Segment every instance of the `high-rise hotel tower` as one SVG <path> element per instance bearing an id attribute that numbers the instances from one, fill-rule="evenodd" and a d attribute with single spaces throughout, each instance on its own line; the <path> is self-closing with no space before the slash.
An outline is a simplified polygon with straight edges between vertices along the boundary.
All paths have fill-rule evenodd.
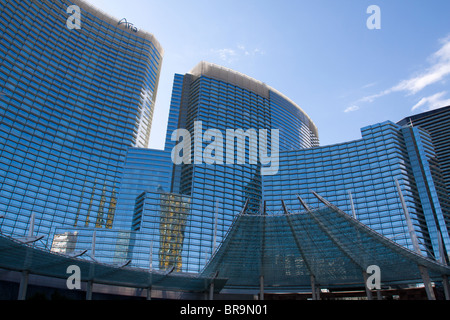
<path id="1" fill-rule="evenodd" d="M 117 197 L 128 147 L 146 147 L 149 140 L 152 117 L 163 54 L 163 50 L 153 35 L 139 30 L 126 21 L 112 18 L 80 0 L 22 1 L 5 0 L 0 2 L 0 91 L 0 215 L 4 216 L 1 226 L 2 233 L 16 236 L 25 235 L 33 216 L 34 232 L 46 235 L 43 246 L 51 247 L 53 239 L 51 235 L 57 227 L 98 228 L 108 229 L 121 223 L 115 219 Z M 79 17 L 79 28 L 69 28 L 69 21 Z"/>
<path id="2" fill-rule="evenodd" d="M 36 245 L 61 253 L 91 250 L 97 261 L 165 271 L 201 272 L 225 243 L 234 222 L 241 214 L 265 216 L 304 212 L 299 197 L 315 208 L 319 204 L 310 191 L 315 191 L 344 211 L 377 232 L 409 249 L 414 249 L 410 234 L 415 234 L 420 246 L 417 251 L 428 258 L 448 262 L 450 248 L 448 195 L 439 163 L 447 150 L 440 138 L 446 131 L 435 120 L 429 129 L 416 126 L 416 118 L 401 124 L 386 122 L 362 128 L 362 139 L 320 148 L 317 127 L 304 111 L 286 96 L 262 82 L 232 70 L 202 61 L 188 73 L 175 75 L 164 151 L 147 149 L 163 51 L 152 35 L 138 29 L 127 20 L 111 18 L 80 0 L 26 1 L 0 1 L 0 217 L 1 234 L 15 237 L 25 236 L 32 225 L 34 233 L 46 235 Z M 176 164 L 177 145 L 189 137 L 188 148 L 182 150 L 184 163 Z M 261 229 L 246 230 L 257 239 Z M 293 257 L 279 255 L 277 262 L 287 261 Z M 248 260 L 235 261 L 239 271 Z M 72 19 L 80 19 L 77 26 L 70 25 Z M 301 261 L 293 259 L 297 271 Z M 273 171 L 263 175 L 269 164 Z M 262 163 L 262 155 L 272 161 Z M 231 149 L 226 142 L 230 136 Z"/>

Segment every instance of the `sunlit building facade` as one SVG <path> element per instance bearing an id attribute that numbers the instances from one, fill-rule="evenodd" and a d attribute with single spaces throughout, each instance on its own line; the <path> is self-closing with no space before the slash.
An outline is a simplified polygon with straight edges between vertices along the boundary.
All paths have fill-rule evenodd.
<path id="1" fill-rule="evenodd" d="M 450 106 L 444 107 L 407 117 L 397 123 L 403 126 L 407 125 L 414 127 L 419 127 L 428 132 L 435 150 L 437 163 L 434 166 L 440 170 L 443 178 L 442 183 L 438 183 L 438 188 L 450 195 Z M 450 206 L 449 202 L 446 206 Z"/>
<path id="2" fill-rule="evenodd" d="M 120 188 L 124 165 L 129 147 L 147 147 L 163 53 L 161 46 L 151 34 L 119 24 L 120 20 L 109 17 L 82 1 L 8 1 L 0 2 L 0 28 L 2 35 L 0 46 L 0 86 L 2 94 L 0 98 L 0 172 L 0 214 L 6 216 L 1 222 L 1 233 L 9 235 L 22 235 L 27 234 L 32 215 L 35 221 L 34 232 L 47 235 L 38 245 L 61 251 L 61 243 L 67 243 L 70 248 L 75 248 L 73 242 L 82 239 L 86 230 L 109 230 L 120 227 L 124 222 L 116 214 L 117 195 Z M 66 24 L 73 12 L 69 6 L 79 7 L 80 29 L 70 28 Z M 53 245 L 52 240 L 59 242 L 60 247 Z M 94 234 L 90 231 L 89 240 Z"/>
<path id="3" fill-rule="evenodd" d="M 233 138 L 232 150 L 224 150 L 223 157 L 231 156 L 234 161 L 230 164 L 223 159 L 223 163 L 207 164 L 207 155 L 205 151 L 213 138 L 204 138 L 196 145 L 199 133 L 206 134 L 209 129 L 218 130 L 223 136 L 223 146 L 229 137 L 230 130 L 242 130 L 242 132 L 268 130 L 268 139 L 267 148 L 272 154 L 277 150 L 284 150 L 313 147 L 318 145 L 318 130 L 306 113 L 296 104 L 274 89 L 261 82 L 232 70 L 202 61 L 184 76 L 182 95 L 180 103 L 180 120 L 177 128 L 187 129 L 192 137 L 192 163 L 180 165 L 176 170 L 180 171 L 178 179 L 174 180 L 174 191 L 192 197 L 191 208 L 194 212 L 202 212 L 200 221 L 191 227 L 190 232 L 198 235 L 199 248 L 193 251 L 198 253 L 192 257 L 200 266 L 204 265 L 204 261 L 213 255 L 215 248 L 224 237 L 235 217 L 241 212 L 257 214 L 262 206 L 263 195 L 261 153 L 256 154 L 257 148 L 252 148 L 252 137 L 248 136 L 244 139 Z M 279 130 L 279 138 L 275 141 L 273 128 Z M 261 134 L 259 135 L 258 150 L 262 148 Z M 250 161 L 252 156 L 259 159 L 254 163 Z M 240 159 L 240 150 L 245 154 Z"/>
<path id="4" fill-rule="evenodd" d="M 205 135 L 211 128 L 224 134 L 223 146 L 225 151 L 225 136 L 228 130 L 268 130 L 268 153 L 274 150 L 286 150 L 318 146 L 318 130 L 306 113 L 297 105 L 281 93 L 261 82 L 232 70 L 211 63 L 201 62 L 185 75 L 175 74 L 164 150 L 146 150 L 132 147 L 128 153 L 117 204 L 117 214 L 130 217 L 129 213 L 136 207 L 137 201 L 143 202 L 145 209 L 138 214 L 142 222 L 134 251 L 146 250 L 151 257 L 134 255 L 133 262 L 141 266 L 147 266 L 150 259 L 153 268 L 161 267 L 168 268 L 173 266 L 183 271 L 200 272 L 225 237 L 230 226 L 240 212 L 259 214 L 263 199 L 261 162 L 250 163 L 251 141 L 248 136 L 243 140 L 235 139 L 233 149 L 227 151 L 235 161 L 231 164 L 207 164 L 203 152 L 210 142 L 201 140 L 197 146 L 196 134 Z M 190 164 L 173 165 L 174 150 L 178 142 L 177 129 L 186 129 L 192 137 L 191 144 Z M 166 251 L 167 237 L 163 238 L 153 221 L 159 221 L 167 227 L 166 221 L 172 219 L 179 221 L 180 212 L 188 212 L 185 222 L 174 222 L 172 240 L 179 244 L 179 249 Z M 172 199 L 179 199 L 178 208 L 162 205 L 168 197 Z M 277 141 L 271 139 L 272 127 L 280 131 Z M 243 151 L 242 163 L 237 163 L 239 151 Z M 157 252 L 167 252 L 163 256 Z"/>
<path id="5" fill-rule="evenodd" d="M 362 139 L 329 146 L 320 146 L 318 129 L 303 109 L 282 93 L 262 82 L 233 70 L 202 61 L 187 74 L 175 74 L 164 150 L 147 150 L 163 52 L 153 35 L 105 15 L 82 1 L 57 0 L 52 1 L 5 1 L 0 4 L 0 21 L 3 40 L 0 44 L 0 120 L 0 226 L 3 236 L 23 237 L 31 230 L 45 236 L 33 245 L 61 255 L 72 255 L 85 251 L 87 260 L 117 266 L 129 266 L 151 271 L 163 276 L 172 273 L 207 274 L 228 270 L 223 261 L 233 261 L 233 285 L 239 287 L 241 265 L 249 270 L 258 266 L 244 259 L 249 256 L 263 264 L 265 249 L 275 258 L 264 263 L 273 276 L 279 273 L 287 286 L 297 272 L 310 279 L 299 256 L 299 241 L 295 237 L 314 229 L 320 240 L 311 239 L 310 253 L 315 257 L 317 242 L 332 247 L 325 225 L 337 223 L 351 234 L 368 226 L 382 244 L 380 234 L 396 243 L 388 242 L 390 250 L 398 245 L 415 251 L 412 234 L 418 239 L 420 255 L 434 261 L 448 262 L 450 247 L 450 211 L 445 169 L 445 132 L 434 120 L 430 128 L 415 126 L 418 117 L 399 123 L 385 122 L 362 128 Z M 66 27 L 71 4 L 81 8 L 81 29 Z M 330 223 L 313 224 L 315 209 L 326 221 L 327 213 L 338 214 Z M 312 191 L 317 192 L 340 210 L 319 208 L 320 199 Z M 289 234 L 288 248 L 281 250 L 284 234 Z M 246 279 L 253 286 L 263 272 Z M 347 259 L 344 246 L 338 245 L 341 257 Z M 351 270 L 355 277 L 361 276 L 359 267 Z M 240 239 L 249 239 L 249 248 Z M 354 218 L 348 225 L 347 215 Z"/>
<path id="6" fill-rule="evenodd" d="M 423 255 L 436 259 L 447 259 L 450 242 L 448 231 L 448 210 L 445 205 L 446 197 L 438 187 L 442 176 L 436 165 L 436 155 L 428 133 L 418 128 L 405 127 L 389 122 L 377 124 L 362 129 L 362 139 L 330 146 L 319 147 L 317 130 L 304 112 L 283 95 L 255 80 L 231 70 L 208 63 L 202 62 L 187 75 L 175 75 L 165 150 L 140 150 L 149 157 L 134 163 L 142 168 L 129 176 L 130 186 L 134 186 L 134 191 L 129 193 L 128 211 L 133 207 L 140 190 L 146 190 L 146 202 L 154 205 L 142 215 L 162 220 L 175 213 L 165 212 L 159 203 L 167 192 L 185 197 L 188 221 L 183 228 L 182 271 L 199 272 L 224 240 L 238 214 L 275 215 L 302 210 L 299 196 L 313 207 L 320 204 L 310 191 L 316 191 L 347 213 L 381 234 L 409 249 L 414 250 L 396 183 L 399 183 Z M 195 146 L 195 134 L 203 133 L 212 128 L 224 132 L 241 127 L 245 130 L 253 128 L 279 129 L 279 168 L 275 174 L 261 176 L 261 164 L 249 164 L 250 139 L 246 140 L 245 150 L 247 163 L 242 164 L 215 164 L 195 163 L 195 157 L 202 156 L 211 140 L 202 141 L 201 149 Z M 177 165 L 159 160 L 171 157 L 179 136 L 171 136 L 179 128 L 186 128 L 191 135 L 192 163 Z M 136 249 L 150 245 L 154 248 L 151 260 L 155 261 L 161 240 L 152 226 L 141 229 L 147 245 L 136 245 Z M 157 182 L 164 171 L 167 178 L 165 183 Z M 145 168 L 150 172 L 144 180 Z M 128 194 L 123 190 L 122 198 Z M 423 179 L 421 172 L 427 172 Z M 198 130 L 199 121 L 202 127 Z"/>
<path id="7" fill-rule="evenodd" d="M 448 258 L 450 245 L 448 211 L 444 205 L 447 197 L 435 187 L 442 177 L 436 167 L 436 156 L 428 134 L 419 128 L 405 127 L 389 122 L 385 122 L 362 128 L 362 139 L 340 144 L 296 151 L 280 152 L 280 174 L 264 177 L 264 192 L 266 203 L 265 208 L 270 215 L 284 213 L 281 199 L 289 210 L 297 211 L 303 209 L 298 196 L 313 207 L 318 207 L 320 203 L 312 194 L 311 190 L 317 192 L 339 208 L 379 233 L 410 249 L 414 250 L 396 183 L 398 180 L 423 255 L 435 259 Z M 439 238 L 443 239 L 445 254 L 441 254 Z"/>

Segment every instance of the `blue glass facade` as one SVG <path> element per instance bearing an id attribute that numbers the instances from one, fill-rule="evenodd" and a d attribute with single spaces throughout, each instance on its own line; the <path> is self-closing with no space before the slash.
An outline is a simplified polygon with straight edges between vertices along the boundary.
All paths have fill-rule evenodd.
<path id="1" fill-rule="evenodd" d="M 272 151 L 276 148 L 283 150 L 291 149 L 294 144 L 298 148 L 309 147 L 318 145 L 317 129 L 304 112 L 296 105 L 284 98 L 269 87 L 250 78 L 245 78 L 241 75 L 229 70 L 208 63 L 199 63 L 187 77 L 189 82 L 188 89 L 183 92 L 186 96 L 181 107 L 186 110 L 181 119 L 181 125 L 194 136 L 196 123 L 201 122 L 201 132 L 203 133 L 209 129 L 219 130 L 225 136 L 229 130 L 240 130 L 244 131 L 265 129 L 269 132 L 273 129 L 280 129 L 280 138 L 275 147 L 269 133 L 268 149 Z M 184 165 L 179 193 L 191 195 L 196 198 L 204 198 L 204 205 L 219 202 L 219 206 L 224 210 L 224 215 L 231 219 L 242 209 L 248 199 L 247 211 L 256 212 L 260 209 L 262 196 L 261 173 L 261 162 L 251 163 L 250 156 L 256 156 L 256 150 L 251 148 L 251 140 L 248 136 L 246 141 L 240 141 L 236 138 L 233 153 L 234 163 L 208 165 L 202 164 Z M 193 140 L 194 160 L 201 156 L 210 141 L 202 141 L 201 147 L 196 149 Z M 241 165 L 238 161 L 240 149 L 245 153 Z"/>
<path id="2" fill-rule="evenodd" d="M 262 189 L 261 163 L 252 164 L 249 160 L 251 152 L 250 140 L 242 142 L 237 139 L 232 151 L 235 162 L 231 164 L 199 164 L 194 161 L 200 159 L 204 162 L 203 152 L 209 141 L 201 141 L 201 148 L 195 145 L 196 126 L 200 121 L 202 135 L 210 129 L 216 129 L 226 135 L 227 130 L 267 129 L 269 133 L 274 126 L 272 122 L 280 126 L 280 138 L 277 142 L 279 150 L 291 150 L 295 144 L 299 149 L 318 145 L 317 129 L 310 119 L 298 106 L 278 92 L 262 83 L 231 70 L 203 62 L 186 75 L 175 75 L 164 150 L 129 149 L 121 189 L 118 196 L 117 213 L 128 217 L 130 226 L 133 219 L 129 213 L 135 208 L 139 208 L 137 215 L 142 222 L 138 237 L 142 240 L 134 242 L 136 251 L 146 248 L 153 247 L 152 255 L 153 267 L 160 266 L 169 267 L 164 261 L 177 261 L 176 265 L 181 271 L 199 272 L 213 254 L 216 247 L 221 243 L 234 219 L 241 211 L 256 214 L 260 211 L 263 196 Z M 161 205 L 163 199 L 171 199 L 170 203 L 176 203 L 175 208 L 187 200 L 182 212 L 188 212 L 182 228 L 176 232 L 175 242 L 183 240 L 179 248 L 172 253 L 165 253 L 164 259 L 156 255 L 164 246 L 156 221 L 162 221 L 168 218 L 175 219 L 180 215 L 174 214 L 173 206 Z M 191 133 L 192 164 L 173 165 L 171 160 L 172 152 L 178 142 L 171 135 L 179 128 L 186 129 Z M 148 266 L 148 258 L 139 260 L 133 255 L 133 263 L 142 266 Z M 237 164 L 239 150 L 244 150 L 244 164 Z M 272 150 L 273 142 L 269 134 L 268 152 Z M 144 221 L 154 221 L 149 224 Z"/>
<path id="3" fill-rule="evenodd" d="M 298 106 L 280 93 L 260 82 L 231 70 L 208 63 L 202 62 L 184 77 L 184 84 L 181 101 L 181 111 L 177 128 L 187 129 L 192 137 L 193 163 L 176 166 L 176 170 L 181 171 L 179 180 L 174 181 L 174 185 L 179 181 L 180 185 L 179 193 L 191 197 L 191 210 L 199 216 L 200 220 L 195 222 L 189 231 L 193 236 L 198 235 L 196 242 L 187 251 L 196 252 L 196 256 L 191 258 L 196 260 L 200 269 L 206 262 L 205 258 L 210 257 L 214 250 L 214 238 L 217 244 L 224 238 L 235 217 L 242 211 L 253 215 L 260 212 L 263 200 L 261 162 L 251 163 L 250 158 L 257 155 L 257 149 L 252 147 L 250 135 L 244 140 L 234 139 L 233 150 L 225 150 L 223 157 L 226 158 L 230 153 L 234 160 L 232 164 L 225 161 L 222 163 L 206 164 L 205 151 L 212 139 L 202 139 L 200 148 L 195 141 L 199 132 L 204 134 L 211 129 L 217 130 L 223 134 L 223 146 L 230 130 L 235 132 L 240 129 L 243 133 L 255 130 L 267 129 L 268 135 L 268 151 L 273 153 L 275 149 L 284 150 L 318 146 L 318 133 L 314 124 Z M 276 142 L 273 138 L 273 129 L 279 130 L 279 138 Z M 240 150 L 244 150 L 244 156 L 239 158 Z M 203 164 L 195 163 L 200 159 Z M 201 129 L 197 126 L 201 121 Z M 260 139 L 258 147 L 262 144 Z"/>
<path id="4" fill-rule="evenodd" d="M 422 201 L 428 205 L 430 209 L 435 210 L 430 212 L 442 212 L 442 218 L 436 219 L 433 215 L 429 215 L 430 224 L 436 226 L 433 238 L 433 247 L 436 247 L 436 242 L 438 242 L 439 234 L 446 235 L 450 231 L 450 144 L 450 106 L 441 108 L 408 117 L 398 122 L 399 125 L 406 126 L 419 127 L 426 131 L 429 135 L 426 139 L 426 143 L 423 149 L 427 149 L 427 157 L 430 163 L 430 171 L 421 173 L 424 178 L 420 179 L 422 191 L 432 187 L 434 192 L 430 194 L 424 192 Z M 427 183 L 431 174 L 433 178 L 434 185 Z M 430 155 L 430 150 L 429 145 L 433 145 L 434 149 Z M 419 154 L 423 154 L 423 152 L 415 152 Z M 438 196 L 438 202 L 436 199 L 436 193 Z M 412 144 L 411 149 L 415 149 Z"/>
<path id="5" fill-rule="evenodd" d="M 225 238 L 238 213 L 278 215 L 284 213 L 281 199 L 290 210 L 302 210 L 297 195 L 313 206 L 318 205 L 318 200 L 311 194 L 312 189 L 346 212 L 383 235 L 408 248 L 413 249 L 404 214 L 395 183 L 399 181 L 423 254 L 437 259 L 441 257 L 437 236 L 442 237 L 446 249 L 449 245 L 445 208 L 439 205 L 444 196 L 434 187 L 441 176 L 435 165 L 435 154 L 427 133 L 417 128 L 402 127 L 390 122 L 373 125 L 362 129 L 362 139 L 331 146 L 318 147 L 317 130 L 307 116 L 290 100 L 274 90 L 265 90 L 241 82 L 241 88 L 232 80 L 227 80 L 223 72 L 234 72 L 217 66 L 206 65 L 202 63 L 187 75 L 175 75 L 165 150 L 148 150 L 136 149 L 129 152 L 122 188 L 119 197 L 126 203 L 122 211 L 132 225 L 131 211 L 139 208 L 133 217 L 139 217 L 141 222 L 135 247 L 129 250 L 139 252 L 152 246 L 152 267 L 173 266 L 182 271 L 199 272 Z M 212 128 L 225 132 L 229 129 L 274 129 L 276 125 L 280 131 L 279 147 L 280 153 L 278 174 L 265 176 L 260 174 L 261 164 L 248 164 L 249 143 L 245 146 L 246 164 L 189 164 L 175 165 L 169 160 L 172 151 L 178 141 L 172 140 L 172 133 L 179 128 L 187 128 L 193 137 L 200 120 L 202 133 Z M 170 217 L 173 224 L 172 239 L 178 246 L 161 257 L 160 251 L 165 246 L 159 226 Z M 198 150 L 192 137 L 192 160 L 199 156 L 210 141 L 204 141 Z M 133 262 L 146 267 L 149 259 L 142 255 L 139 263 L 134 256 Z M 421 147 L 417 153 L 410 145 Z M 426 177 L 420 181 L 423 171 Z"/>
<path id="6" fill-rule="evenodd" d="M 442 253 L 440 249 L 440 242 L 442 241 L 445 248 L 449 248 L 450 241 L 448 229 L 450 220 L 449 221 L 450 212 L 447 203 L 447 194 L 444 189 L 442 181 L 443 177 L 437 160 L 437 156 L 429 133 L 419 128 L 405 126 L 402 130 L 410 159 L 413 173 L 415 180 L 423 212 L 424 218 L 431 244 L 433 256 L 439 260 L 448 261 L 448 254 Z"/>
<path id="7" fill-rule="evenodd" d="M 0 214 L 6 216 L 1 222 L 1 233 L 18 236 L 26 234 L 32 214 L 35 216 L 35 232 L 47 235 L 38 245 L 57 248 L 58 244 L 53 244 L 53 234 L 63 240 L 65 229 L 68 233 L 65 242 L 90 230 L 90 240 L 94 229 L 108 230 L 126 223 L 127 219 L 116 215 L 117 196 L 129 147 L 143 147 L 148 143 L 155 97 L 163 51 L 153 36 L 142 31 L 134 32 L 126 29 L 115 20 L 97 11 L 81 1 L 56 1 L 1 1 L 0 6 L 0 30 L 2 39 L 0 45 L 0 85 L 2 92 L 0 99 L 0 195 Z M 81 9 L 81 29 L 70 29 L 65 25 L 69 15 L 66 11 L 69 5 L 78 5 Z M 63 229 L 59 235 L 58 227 Z"/>
<path id="8" fill-rule="evenodd" d="M 426 133 L 418 128 L 402 127 L 391 122 L 386 122 L 362 128 L 362 140 L 335 145 L 280 153 L 280 169 L 277 175 L 264 177 L 264 198 L 266 202 L 266 209 L 269 214 L 279 214 L 283 212 L 281 200 L 285 201 L 287 208 L 302 209 L 298 196 L 312 206 L 318 206 L 320 202 L 312 195 L 311 190 L 315 191 L 344 211 L 351 215 L 355 214 L 357 219 L 381 234 L 412 250 L 413 248 L 401 202 L 396 187 L 395 180 L 399 181 L 423 254 L 439 259 L 440 255 L 437 239 L 437 230 L 441 230 L 446 248 L 450 248 L 447 227 L 439 203 L 438 194 L 434 188 L 434 181 L 431 172 L 434 159 L 432 146 Z M 414 144 L 420 147 L 418 153 L 412 148 Z"/>
<path id="9" fill-rule="evenodd" d="M 443 186 L 437 186 L 440 188 L 446 189 L 445 192 L 450 195 L 450 118 L 450 106 L 444 107 L 411 116 L 404 119 L 397 123 L 403 126 L 408 125 L 416 127 L 421 127 L 429 133 L 436 153 L 436 157 L 438 160 L 438 165 L 443 177 Z M 446 206 L 450 206 L 448 202 Z"/>
<path id="10" fill-rule="evenodd" d="M 151 267 L 156 269 L 160 267 L 164 269 L 168 267 L 169 262 L 177 261 L 178 269 L 182 264 L 180 260 L 181 245 L 173 256 L 169 253 L 161 254 L 164 258 L 160 258 L 160 250 L 168 246 L 160 245 L 160 227 L 158 222 L 165 219 L 175 224 L 174 220 L 178 215 L 173 216 L 173 211 L 177 211 L 179 207 L 183 207 L 184 213 L 189 207 L 189 198 L 172 194 L 177 189 L 173 185 L 173 181 L 177 180 L 173 178 L 178 172 L 178 178 L 180 171 L 175 169 L 171 157 L 171 152 L 176 142 L 171 140 L 170 133 L 177 128 L 180 111 L 181 96 L 183 84 L 183 77 L 175 74 L 170 112 L 168 121 L 166 142 L 164 150 L 156 150 L 132 147 L 128 149 L 126 159 L 124 164 L 120 190 L 117 195 L 116 221 L 121 221 L 112 228 L 110 237 L 127 238 L 128 243 L 113 254 L 123 257 L 119 262 L 124 262 L 128 259 L 132 259 L 133 265 L 145 268 Z M 78 244 L 78 250 L 89 248 L 90 239 L 89 235 L 83 243 Z M 104 251 L 99 251 L 99 255 L 103 260 L 111 258 L 111 254 Z M 165 223 L 165 229 L 170 230 L 169 223 Z"/>
<path id="11" fill-rule="evenodd" d="M 434 259 L 447 259 L 450 248 L 450 215 L 448 195 L 430 134 L 419 128 L 386 122 L 362 128 L 362 139 L 320 148 L 318 130 L 306 113 L 286 96 L 261 82 L 229 69 L 203 62 L 184 75 L 175 74 L 164 150 L 147 150 L 163 51 L 152 35 L 125 27 L 81 1 L 56 0 L 52 1 L 5 1 L 0 4 L 0 57 L 2 61 L 0 68 L 0 200 L 1 230 L 4 235 L 25 236 L 32 217 L 36 218 L 35 233 L 47 235 L 38 245 L 62 253 L 71 253 L 87 249 L 95 260 L 113 264 L 121 264 L 130 260 L 132 266 L 155 269 L 198 273 L 202 271 L 223 243 L 239 214 L 279 216 L 289 210 L 301 214 L 299 196 L 314 208 L 319 204 L 311 189 L 374 230 L 408 248 L 413 248 L 395 181 L 399 182 L 423 254 Z M 218 136 L 204 138 L 209 129 L 225 135 L 242 130 L 243 140 L 233 136 L 231 149 L 221 155 L 233 163 L 220 161 L 218 147 L 209 156 L 204 152 Z M 176 129 L 186 129 L 191 136 L 191 163 L 173 164 L 173 151 L 180 141 L 172 138 Z M 251 129 L 260 134 L 267 129 L 267 152 L 272 154 L 273 174 L 262 174 L 267 165 L 250 159 L 261 157 L 262 139 L 252 145 Z M 67 7 L 73 4 L 82 7 L 82 25 L 80 30 L 66 28 Z"/>

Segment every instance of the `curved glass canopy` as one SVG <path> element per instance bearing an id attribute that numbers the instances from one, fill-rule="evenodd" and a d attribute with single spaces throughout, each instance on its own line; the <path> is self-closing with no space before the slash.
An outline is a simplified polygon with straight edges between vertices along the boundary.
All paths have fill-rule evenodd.
<path id="1" fill-rule="evenodd" d="M 175 272 L 171 269 L 162 271 L 134 268 L 124 265 L 123 266 L 100 263 L 82 258 L 77 258 L 55 253 L 47 250 L 36 248 L 29 244 L 4 236 L 0 236 L 0 268 L 16 271 L 26 271 L 32 274 L 63 279 L 67 279 L 72 273 L 67 273 L 67 268 L 72 265 L 77 265 L 80 269 L 80 281 L 91 281 L 95 283 L 118 286 L 138 288 L 147 288 L 158 289 L 167 291 L 198 292 L 202 293 L 209 290 L 210 283 L 214 280 L 214 286 L 215 292 L 219 292 L 227 280 L 221 279 L 211 279 L 202 277 L 197 274 Z"/>
<path id="2" fill-rule="evenodd" d="M 431 279 L 442 280 L 442 275 L 450 275 L 450 268 L 442 263 L 423 256 L 401 246 L 371 229 L 324 200 L 326 206 L 312 210 L 305 205 L 305 212 L 290 213 L 283 202 L 285 214 L 279 215 L 251 215 L 241 214 L 235 220 L 226 238 L 203 271 L 204 276 L 218 272 L 219 276 L 227 279 L 226 288 L 259 288 L 262 275 L 265 290 L 288 291 L 311 288 L 311 276 L 314 276 L 316 285 L 327 288 L 351 286 L 365 286 L 364 274 L 369 266 L 375 265 L 379 267 L 381 272 L 381 281 L 382 285 L 423 282 L 419 266 L 427 268 Z"/>
<path id="3" fill-rule="evenodd" d="M 67 269 L 70 265 L 77 265 L 81 272 L 81 280 L 110 285 L 192 292 L 206 292 L 212 289 L 217 293 L 225 289 L 260 289 L 262 278 L 264 290 L 279 292 L 292 292 L 311 289 L 313 277 L 314 284 L 323 288 L 364 286 L 368 267 L 375 265 L 381 270 L 381 285 L 391 285 L 405 283 L 410 284 L 422 282 L 424 269 L 431 280 L 442 281 L 443 277 L 450 275 L 450 267 L 438 261 L 423 256 L 404 247 L 381 235 L 323 199 L 319 198 L 327 205 L 317 209 L 311 209 L 299 198 L 306 211 L 290 213 L 282 200 L 285 214 L 273 215 L 257 215 L 241 214 L 236 217 L 225 238 L 201 273 L 174 272 L 174 268 L 166 270 L 153 270 L 133 268 L 125 264 L 121 266 L 101 263 L 33 247 L 30 243 L 4 236 L 0 236 L 0 268 L 59 278 L 68 278 Z"/>

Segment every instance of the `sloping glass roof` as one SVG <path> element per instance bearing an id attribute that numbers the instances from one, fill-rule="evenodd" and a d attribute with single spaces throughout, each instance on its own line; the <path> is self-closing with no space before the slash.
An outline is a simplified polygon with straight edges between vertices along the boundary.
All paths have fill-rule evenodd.
<path id="1" fill-rule="evenodd" d="M 371 264 L 380 267 L 382 285 L 401 283 L 413 283 L 422 282 L 418 265 L 426 267 L 431 278 L 441 281 L 443 274 L 450 275 L 450 268 L 436 261 L 422 256 L 397 244 L 381 235 L 337 208 L 330 204 L 318 209 L 280 215 L 240 215 L 235 219 L 226 239 L 216 251 L 210 262 L 203 271 L 203 276 L 217 272 L 221 278 L 227 278 L 226 288 L 236 288 L 247 287 L 258 288 L 260 284 L 260 275 L 264 276 L 264 290 L 306 289 L 311 287 L 311 275 L 315 276 L 316 283 L 322 287 L 365 286 L 363 273 Z"/>
<path id="2" fill-rule="evenodd" d="M 164 271 L 151 271 L 137 268 L 133 268 L 126 266 L 122 267 L 108 264 L 104 264 L 79 258 L 74 258 L 64 255 L 33 247 L 11 238 L 2 235 L 0 238 L 0 268 L 17 271 L 27 271 L 31 274 L 66 279 L 73 273 L 67 274 L 67 268 L 72 265 L 77 265 L 80 269 L 81 281 L 92 281 L 96 283 L 128 287 L 143 288 L 151 287 L 155 289 L 191 292 L 203 292 L 207 291 L 213 278 L 202 277 L 197 274 L 192 274 Z M 214 288 L 215 292 L 219 292 L 223 287 L 227 280 L 216 278 L 214 281 Z"/>
<path id="3" fill-rule="evenodd" d="M 19 271 L 27 270 L 32 274 L 68 279 L 67 266 L 76 265 L 81 269 L 81 280 L 104 284 L 122 286 L 193 292 L 206 292 L 214 278 L 214 292 L 220 292 L 223 288 L 232 289 L 258 289 L 260 285 L 260 275 L 264 276 L 264 287 L 266 291 L 290 292 L 297 290 L 311 290 L 311 275 L 314 275 L 316 284 L 326 288 L 353 286 L 365 286 L 363 273 L 371 264 L 380 267 L 382 285 L 422 282 L 419 265 L 427 268 L 431 279 L 441 281 L 443 275 L 450 275 L 450 267 L 439 262 L 423 256 L 403 247 L 366 226 L 331 204 L 325 202 L 327 206 L 312 210 L 308 208 L 301 212 L 290 213 L 284 205 L 286 214 L 278 215 L 238 215 L 229 230 L 225 239 L 218 248 L 202 272 L 198 274 L 159 271 L 104 264 L 36 248 L 12 238 L 0 236 L 0 268 Z"/>

